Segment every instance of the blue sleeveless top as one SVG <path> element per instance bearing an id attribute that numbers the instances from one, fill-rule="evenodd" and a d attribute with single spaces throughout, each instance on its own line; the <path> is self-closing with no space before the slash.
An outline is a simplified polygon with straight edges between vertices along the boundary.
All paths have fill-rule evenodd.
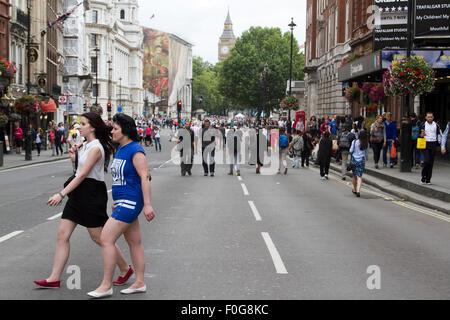
<path id="1" fill-rule="evenodd" d="M 139 143 L 133 141 L 123 147 L 120 145 L 111 166 L 111 173 L 113 178 L 112 189 L 112 195 L 114 200 L 122 200 L 122 199 L 134 201 L 138 204 L 143 204 L 143 199 L 141 183 L 141 179 L 136 170 L 133 164 L 133 158 L 137 152 L 141 152 L 145 155 L 145 151 Z"/>

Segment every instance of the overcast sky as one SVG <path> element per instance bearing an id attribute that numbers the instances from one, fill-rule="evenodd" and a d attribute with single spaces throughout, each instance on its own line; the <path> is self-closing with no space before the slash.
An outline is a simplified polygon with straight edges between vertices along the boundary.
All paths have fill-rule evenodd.
<path id="1" fill-rule="evenodd" d="M 235 36 L 238 37 L 252 26 L 271 27 L 279 27 L 283 32 L 290 31 L 288 26 L 292 16 L 297 26 L 294 31 L 294 36 L 301 45 L 305 40 L 306 0 L 161 0 L 157 1 L 138 0 L 140 25 L 174 34 L 183 39 L 193 44 L 193 54 L 202 58 L 214 64 L 218 61 L 218 42 L 223 30 L 228 8 L 229 6 Z M 149 18 L 154 14 L 154 19 Z"/>

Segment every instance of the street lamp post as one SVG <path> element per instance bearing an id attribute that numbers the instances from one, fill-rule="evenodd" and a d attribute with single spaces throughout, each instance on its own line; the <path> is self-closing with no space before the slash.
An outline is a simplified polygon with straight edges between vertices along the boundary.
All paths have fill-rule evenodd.
<path id="1" fill-rule="evenodd" d="M 27 85 L 27 95 L 31 94 L 30 93 L 31 87 L 31 11 L 32 7 L 31 0 L 27 0 L 27 10 L 28 14 L 27 29 Z M 25 161 L 32 161 L 32 139 L 30 127 L 30 116 L 28 113 L 25 118 L 26 127 L 24 131 L 25 131 Z"/>
<path id="2" fill-rule="evenodd" d="M 290 59 L 290 69 L 289 88 L 289 96 L 293 95 L 292 94 L 292 72 L 293 66 L 292 68 L 293 60 L 293 31 L 295 26 L 296 28 L 296 25 L 293 20 L 293 18 L 291 18 L 291 22 L 288 26 L 290 27 L 291 33 L 291 40 Z M 288 109 L 288 126 L 287 130 L 288 134 L 291 134 L 292 125 L 291 122 L 291 111 L 292 110 Z"/>
<path id="3" fill-rule="evenodd" d="M 111 81 L 112 67 L 111 69 L 112 60 L 108 60 L 107 62 L 109 66 L 108 69 L 109 72 L 108 77 L 108 103 L 111 103 L 111 87 L 112 79 Z M 112 120 L 112 108 L 108 110 L 108 120 Z"/>
<path id="4" fill-rule="evenodd" d="M 122 109 L 123 107 L 122 108 L 121 94 L 122 96 L 121 91 L 122 93 L 121 89 L 122 91 L 121 84 L 122 79 L 120 76 L 119 81 L 119 105 Z"/>
<path id="5" fill-rule="evenodd" d="M 98 105 L 98 96 L 99 92 L 98 81 L 98 52 L 101 50 L 98 47 L 93 50 L 96 52 L 96 101 L 95 103 L 97 107 Z"/>
<path id="6" fill-rule="evenodd" d="M 411 121 L 409 115 L 413 112 L 414 104 L 414 95 L 408 94 L 404 99 L 403 107 L 401 128 L 400 165 L 400 172 L 411 172 L 412 168 L 412 126 Z M 413 48 L 414 34 L 413 21 L 415 14 L 415 0 L 408 0 L 408 9 L 407 32 L 407 58 L 411 57 L 412 46 Z"/>
<path id="7" fill-rule="evenodd" d="M 265 94 L 264 96 L 265 88 L 266 78 L 268 70 L 268 64 L 266 61 L 263 71 L 260 76 L 261 86 L 261 102 L 259 108 L 258 106 L 257 124 L 259 125 L 261 119 L 261 115 L 263 108 L 264 110 L 265 98 Z"/>

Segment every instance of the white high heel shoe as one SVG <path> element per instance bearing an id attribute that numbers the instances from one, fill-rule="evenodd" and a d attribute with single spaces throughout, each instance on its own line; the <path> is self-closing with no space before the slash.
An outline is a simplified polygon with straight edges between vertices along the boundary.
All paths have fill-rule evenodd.
<path id="1" fill-rule="evenodd" d="M 141 293 L 145 293 L 147 289 L 146 285 L 140 288 L 134 289 L 129 289 L 121 290 L 121 293 L 124 294 L 130 294 Z"/>
<path id="2" fill-rule="evenodd" d="M 87 295 L 96 299 L 99 299 L 109 297 L 113 295 L 113 289 L 111 288 L 110 290 L 104 293 L 98 293 L 94 291 L 87 293 Z"/>

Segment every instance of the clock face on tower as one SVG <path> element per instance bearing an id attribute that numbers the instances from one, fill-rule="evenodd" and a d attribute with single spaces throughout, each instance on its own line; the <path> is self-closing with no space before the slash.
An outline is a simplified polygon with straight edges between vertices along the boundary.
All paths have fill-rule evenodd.
<path id="1" fill-rule="evenodd" d="M 230 49 L 226 46 L 223 46 L 221 49 L 221 53 L 225 55 L 228 54 L 229 50 Z"/>

